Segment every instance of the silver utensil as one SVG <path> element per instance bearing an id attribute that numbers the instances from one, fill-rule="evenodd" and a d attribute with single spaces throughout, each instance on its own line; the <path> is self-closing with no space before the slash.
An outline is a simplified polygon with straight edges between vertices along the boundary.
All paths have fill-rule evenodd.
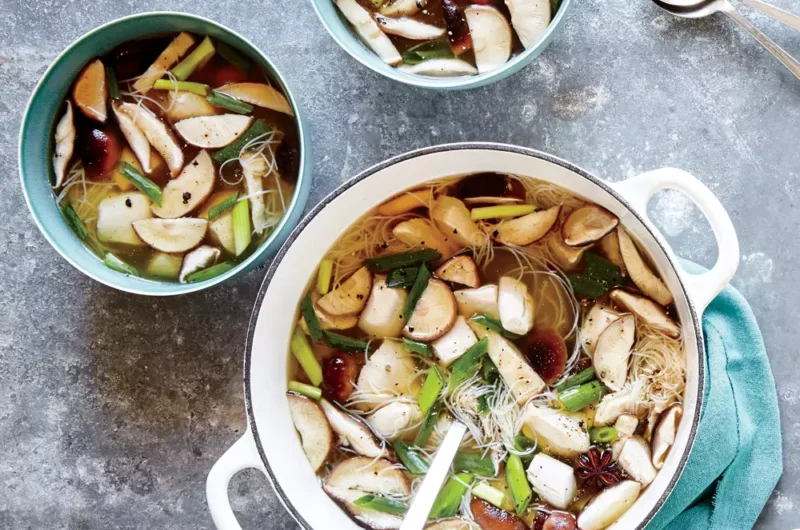
<path id="1" fill-rule="evenodd" d="M 735 21 L 761 44 L 797 77 L 800 78 L 800 63 L 756 27 L 746 18 L 740 14 L 728 0 L 653 0 L 656 5 L 665 11 L 677 16 L 687 18 L 702 18 L 719 12 L 723 13 Z M 789 13 L 759 0 L 742 0 L 743 3 L 756 9 L 792 27 L 800 30 L 800 17 Z"/>
<path id="2" fill-rule="evenodd" d="M 462 423 L 456 421 L 450 427 L 442 443 L 439 447 L 420 487 L 415 494 L 414 499 L 399 530 L 422 530 L 426 524 L 436 498 L 445 480 L 449 474 L 452 462 L 467 431 L 467 427 Z"/>

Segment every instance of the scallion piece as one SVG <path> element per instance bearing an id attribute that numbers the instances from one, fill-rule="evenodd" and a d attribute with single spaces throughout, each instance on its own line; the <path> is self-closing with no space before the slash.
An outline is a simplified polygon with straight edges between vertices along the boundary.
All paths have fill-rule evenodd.
<path id="1" fill-rule="evenodd" d="M 138 277 L 139 275 L 137 269 L 123 261 L 111 253 L 106 253 L 103 262 L 106 267 L 121 273 Z"/>
<path id="2" fill-rule="evenodd" d="M 406 350 L 416 353 L 425 357 L 433 357 L 433 351 L 432 347 L 428 344 L 421 342 L 412 340 L 404 337 L 403 340 L 403 345 Z"/>
<path id="3" fill-rule="evenodd" d="M 449 391 L 452 392 L 466 381 L 475 375 L 480 367 L 481 358 L 487 353 L 488 345 L 488 338 L 484 337 L 471 347 L 453 363 L 449 385 Z"/>
<path id="4" fill-rule="evenodd" d="M 310 292 L 308 292 L 301 303 L 301 312 L 310 336 L 313 342 L 319 342 L 324 336 L 322 328 L 320 324 L 312 301 Z"/>
<path id="5" fill-rule="evenodd" d="M 436 519 L 449 517 L 453 517 L 457 512 L 460 506 L 462 498 L 466 493 L 473 480 L 473 475 L 469 473 L 461 473 L 452 476 L 446 483 L 437 496 L 433 506 L 429 515 L 429 519 Z"/>
<path id="6" fill-rule="evenodd" d="M 438 420 L 441 409 L 441 403 L 437 402 L 429 409 L 417 434 L 414 441 L 414 446 L 419 447 L 424 447 Z"/>
<path id="7" fill-rule="evenodd" d="M 330 290 L 333 268 L 333 260 L 329 259 L 324 259 L 320 262 L 317 280 L 317 290 L 320 295 L 326 295 Z"/>
<path id="8" fill-rule="evenodd" d="M 206 37 L 194 50 L 175 67 L 173 68 L 172 73 L 178 80 L 182 81 L 186 79 L 198 68 L 205 64 L 215 53 L 215 48 L 210 38 Z"/>
<path id="9" fill-rule="evenodd" d="M 417 303 L 421 297 L 427 286 L 430 276 L 430 272 L 426 266 L 423 263 L 419 268 L 414 283 L 411 288 L 405 305 L 405 311 L 406 321 L 410 320 Z"/>
<path id="10" fill-rule="evenodd" d="M 477 475 L 489 477 L 495 476 L 496 472 L 495 464 L 491 456 L 473 452 L 458 452 L 453 462 L 454 470 L 473 473 Z"/>
<path id="11" fill-rule="evenodd" d="M 520 457 L 515 454 L 510 454 L 506 463 L 506 477 L 515 507 L 516 513 L 520 515 L 524 514 L 532 498 L 532 491 L 526 476 L 524 467 Z"/>
<path id="12" fill-rule="evenodd" d="M 340 350 L 352 352 L 360 352 L 362 353 L 366 351 L 369 345 L 367 341 L 353 338 L 327 331 L 322 332 L 329 346 Z"/>
<path id="13" fill-rule="evenodd" d="M 306 337 L 302 330 L 298 327 L 295 331 L 290 342 L 290 350 L 297 360 L 314 386 L 319 386 L 322 382 L 323 378 L 321 365 L 316 358 Z"/>
<path id="14" fill-rule="evenodd" d="M 438 398 L 445 383 L 445 381 L 437 366 L 433 366 L 429 371 L 423 384 L 418 397 L 418 401 L 419 407 L 423 415 L 426 415 Z"/>
<path id="15" fill-rule="evenodd" d="M 406 469 L 413 475 L 424 475 L 428 472 L 429 468 L 428 462 L 401 440 L 396 440 L 391 444 L 396 454 Z"/>
<path id="16" fill-rule="evenodd" d="M 168 79 L 160 79 L 154 82 L 153 89 L 159 90 L 174 90 L 194 93 L 203 96 L 207 96 L 209 89 L 207 85 L 200 83 L 184 81 L 175 81 Z"/>
<path id="17" fill-rule="evenodd" d="M 74 209 L 71 204 L 67 203 L 62 208 L 62 212 L 68 223 L 76 234 L 81 240 L 86 241 L 88 237 L 88 231 L 77 213 Z"/>
<path id="18" fill-rule="evenodd" d="M 417 275 L 418 271 L 418 267 L 402 267 L 404 268 L 392 269 L 388 274 L 386 283 L 389 288 L 399 288 L 397 287 L 407 288 L 412 286 Z"/>
<path id="19" fill-rule="evenodd" d="M 216 152 L 213 157 L 217 163 L 221 164 L 229 160 L 239 158 L 241 151 L 245 146 L 256 138 L 266 134 L 272 130 L 263 120 L 258 119 L 236 141 Z"/>
<path id="20" fill-rule="evenodd" d="M 238 191 L 233 193 L 233 194 L 211 208 L 209 210 L 208 216 L 208 220 L 210 221 L 222 215 L 235 206 L 237 202 L 238 198 Z"/>
<path id="21" fill-rule="evenodd" d="M 494 384 L 500 376 L 499 371 L 494 363 L 488 358 L 484 358 L 482 363 L 481 370 L 481 375 L 485 382 L 489 384 Z"/>
<path id="22" fill-rule="evenodd" d="M 369 268 L 372 272 L 388 272 L 394 269 L 412 266 L 418 266 L 427 262 L 441 259 L 442 255 L 437 251 L 432 249 L 424 248 L 423 249 L 400 253 L 395 254 L 391 254 L 363 260 L 363 264 Z"/>
<path id="23" fill-rule="evenodd" d="M 556 386 L 556 390 L 560 392 L 565 390 L 568 388 L 580 385 L 594 380 L 596 376 L 594 367 L 590 367 L 570 377 L 562 383 Z"/>
<path id="24" fill-rule="evenodd" d="M 187 282 L 194 283 L 208 280 L 231 270 L 234 266 L 232 262 L 225 261 L 204 269 L 195 272 L 187 276 Z"/>
<path id="25" fill-rule="evenodd" d="M 221 57 L 234 66 L 246 73 L 249 72 L 250 64 L 248 60 L 243 57 L 231 47 L 225 43 L 220 41 L 216 41 L 215 44 L 216 51 Z"/>
<path id="26" fill-rule="evenodd" d="M 471 491 L 473 496 L 480 498 L 501 509 L 505 497 L 505 493 L 491 486 L 487 482 L 483 481 L 473 486 Z"/>
<path id="27" fill-rule="evenodd" d="M 290 381 L 288 384 L 288 390 L 294 392 L 295 392 L 315 400 L 319 400 L 322 396 L 322 392 L 320 388 L 315 386 L 310 385 L 296 381 Z"/>
<path id="28" fill-rule="evenodd" d="M 618 439 L 618 434 L 616 429 L 612 426 L 605 426 L 607 427 L 593 428 L 589 430 L 590 440 L 594 443 L 609 443 L 614 441 Z"/>
<path id="29" fill-rule="evenodd" d="M 160 187 L 141 173 L 132 165 L 126 162 L 123 162 L 120 172 L 125 178 L 132 182 L 134 186 L 147 196 L 154 203 L 160 207 L 162 204 L 162 191 Z"/>
<path id="30" fill-rule="evenodd" d="M 567 410 L 572 411 L 580 410 L 600 400 L 605 394 L 605 387 L 598 381 L 593 381 L 581 385 L 568 388 L 558 393 L 558 398 Z"/>
<path id="31" fill-rule="evenodd" d="M 473 220 L 479 220 L 499 218 L 519 217 L 533 212 L 537 208 L 533 205 L 523 204 L 513 204 L 511 205 L 503 205 L 484 207 L 473 208 L 470 213 Z"/>
<path id="32" fill-rule="evenodd" d="M 248 200 L 239 200 L 233 208 L 232 213 L 232 219 L 234 238 L 235 255 L 238 256 L 244 252 L 251 243 L 251 225 Z"/>
<path id="33" fill-rule="evenodd" d="M 471 317 L 470 320 L 489 329 L 491 329 L 512 340 L 521 339 L 521 335 L 516 334 L 506 330 L 503 328 L 501 322 L 484 314 L 478 314 Z"/>
<path id="34" fill-rule="evenodd" d="M 108 87 L 109 93 L 110 98 L 114 100 L 121 100 L 122 97 L 117 78 L 115 71 L 111 66 L 107 66 L 105 70 L 106 76 L 106 82 Z"/>
<path id="35" fill-rule="evenodd" d="M 226 109 L 226 110 L 240 114 L 248 114 L 253 111 L 253 107 L 249 104 L 229 95 L 216 91 L 212 91 L 212 93 L 206 97 L 208 102 L 215 106 Z"/>
<path id="36" fill-rule="evenodd" d="M 519 455 L 525 466 L 529 465 L 533 457 L 537 451 L 537 445 L 535 441 L 522 434 L 520 434 L 514 437 L 515 449 L 526 454 Z"/>
<path id="37" fill-rule="evenodd" d="M 352 502 L 357 506 L 369 510 L 398 515 L 405 513 L 408 509 L 407 505 L 398 501 L 385 497 L 371 494 L 360 497 Z"/>
<path id="38" fill-rule="evenodd" d="M 402 59 L 405 64 L 413 65 L 431 59 L 451 58 L 454 56 L 449 42 L 435 41 L 428 41 L 415 46 L 402 53 Z"/>

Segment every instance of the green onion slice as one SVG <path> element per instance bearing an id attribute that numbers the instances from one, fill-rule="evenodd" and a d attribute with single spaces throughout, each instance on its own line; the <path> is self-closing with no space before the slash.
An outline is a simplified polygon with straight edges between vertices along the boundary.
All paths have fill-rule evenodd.
<path id="1" fill-rule="evenodd" d="M 319 386 L 323 380 L 322 369 L 320 363 L 316 358 L 306 337 L 302 330 L 298 327 L 295 331 L 290 342 L 290 350 L 297 360 L 314 386 Z"/>
<path id="2" fill-rule="evenodd" d="M 123 162 L 120 173 L 138 189 L 148 197 L 154 203 L 160 207 L 162 204 L 162 191 L 160 187 L 152 181 L 146 177 L 133 166 L 127 162 Z"/>
<path id="3" fill-rule="evenodd" d="M 214 206 L 209 210 L 208 217 L 209 222 L 222 215 L 235 206 L 238 200 L 238 191 L 233 193 L 233 194 Z"/>
<path id="4" fill-rule="evenodd" d="M 232 269 L 235 265 L 229 261 L 225 261 L 204 269 L 200 270 L 188 275 L 186 279 L 190 283 L 195 283 L 208 280 L 225 273 Z"/>
<path id="5" fill-rule="evenodd" d="M 308 292 L 301 303 L 301 311 L 310 335 L 313 342 L 319 342 L 324 336 L 323 331 L 318 319 L 313 303 L 310 292 Z"/>
<path id="6" fill-rule="evenodd" d="M 368 342 L 364 340 L 352 338 L 347 336 L 328 331 L 324 331 L 323 334 L 329 346 L 345 351 L 354 352 L 365 352 L 369 346 Z"/>
<path id="7" fill-rule="evenodd" d="M 253 106 L 234 97 L 214 90 L 206 99 L 210 103 L 215 106 L 240 114 L 248 114 L 253 112 Z"/>
<path id="8" fill-rule="evenodd" d="M 439 370 L 438 366 L 432 366 L 428 373 L 420 391 L 418 398 L 418 404 L 423 415 L 426 415 L 438 398 L 444 386 L 445 382 L 444 378 Z"/>
<path id="9" fill-rule="evenodd" d="M 130 275 L 138 277 L 139 275 L 137 269 L 130 265 L 126 263 L 111 253 L 106 253 L 103 261 L 104 265 L 111 269 L 121 273 Z"/>
<path id="10" fill-rule="evenodd" d="M 67 203 L 62 207 L 62 211 L 68 223 L 79 238 L 84 241 L 87 241 L 88 235 L 88 231 L 77 213 L 74 209 L 71 204 Z"/>
<path id="11" fill-rule="evenodd" d="M 246 145 L 255 139 L 266 134 L 272 130 L 263 120 L 258 119 L 234 142 L 216 152 L 213 156 L 214 160 L 220 164 L 233 159 L 239 158 L 242 150 Z"/>
<path id="12" fill-rule="evenodd" d="M 322 396 L 322 392 L 320 388 L 315 386 L 310 385 L 296 381 L 290 381 L 288 384 L 288 390 L 294 392 L 295 392 L 315 400 L 319 400 Z"/>
<path id="13" fill-rule="evenodd" d="M 594 443 L 609 443 L 614 441 L 618 439 L 618 434 L 616 428 L 612 426 L 605 426 L 607 427 L 594 428 L 590 429 L 590 440 Z"/>
<path id="14" fill-rule="evenodd" d="M 106 82 L 108 87 L 109 93 L 110 98 L 114 100 L 121 100 L 122 97 L 117 78 L 115 71 L 111 66 L 107 66 L 105 71 L 106 75 Z"/>
<path id="15" fill-rule="evenodd" d="M 392 447 L 400 460 L 409 472 L 413 475 L 425 475 L 429 469 L 429 465 L 427 461 L 415 451 L 409 447 L 406 443 L 399 439 L 392 442 Z"/>
<path id="16" fill-rule="evenodd" d="M 405 306 L 405 311 L 406 321 L 410 320 L 417 303 L 427 287 L 430 276 L 430 272 L 426 266 L 423 264 L 419 267 L 417 275 L 409 293 Z"/>
<path id="17" fill-rule="evenodd" d="M 441 259 L 442 255 L 438 251 L 424 247 L 423 249 L 400 253 L 390 254 L 363 260 L 363 264 L 369 268 L 372 272 L 388 272 L 394 269 L 412 266 L 418 266 L 427 262 Z"/>
<path id="18" fill-rule="evenodd" d="M 397 515 L 405 513 L 408 509 L 407 505 L 398 501 L 386 497 L 368 494 L 370 495 L 365 495 L 353 501 L 355 505 L 365 509 L 370 510 Z"/>

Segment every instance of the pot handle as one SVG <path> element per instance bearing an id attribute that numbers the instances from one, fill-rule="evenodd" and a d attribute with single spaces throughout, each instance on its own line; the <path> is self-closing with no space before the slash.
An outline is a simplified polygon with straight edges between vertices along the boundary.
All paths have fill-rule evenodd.
<path id="1" fill-rule="evenodd" d="M 206 492 L 208 507 L 217 530 L 242 530 L 231 507 L 228 494 L 229 483 L 233 476 L 240 471 L 250 468 L 259 469 L 266 477 L 266 472 L 255 444 L 253 436 L 249 427 L 242 437 L 237 440 L 217 461 L 208 474 L 206 485 Z"/>
<path id="2" fill-rule="evenodd" d="M 696 307 L 698 314 L 702 314 L 708 305 L 731 280 L 737 269 L 740 257 L 738 239 L 731 219 L 719 200 L 705 184 L 691 174 L 677 168 L 662 168 L 645 173 L 621 182 L 611 184 L 630 204 L 638 213 L 649 221 L 647 214 L 647 204 L 655 193 L 663 189 L 674 189 L 680 191 L 693 201 L 707 219 L 714 233 L 718 248 L 718 258 L 716 264 L 707 272 L 700 274 L 691 274 L 681 267 L 679 272 Z"/>

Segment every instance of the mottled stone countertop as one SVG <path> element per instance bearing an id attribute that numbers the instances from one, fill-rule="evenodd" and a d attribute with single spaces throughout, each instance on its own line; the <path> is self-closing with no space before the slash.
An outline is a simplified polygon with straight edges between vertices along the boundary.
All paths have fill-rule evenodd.
<path id="1" fill-rule="evenodd" d="M 208 292 L 171 299 L 146 298 L 113 291 L 83 276 L 56 253 L 37 230 L 23 201 L 17 171 L 17 136 L 22 113 L 33 86 L 57 54 L 79 36 L 106 21 L 138 11 L 166 9 L 206 15 L 243 33 L 272 57 L 293 88 L 312 126 L 315 173 L 309 208 L 354 173 L 397 153 L 438 143 L 471 140 L 507 142 L 549 151 L 612 181 L 663 166 L 678 166 L 698 176 L 720 197 L 736 223 L 743 255 L 734 284 L 749 298 L 762 328 L 778 387 L 784 443 L 784 475 L 759 521 L 757 528 L 783 530 L 800 526 L 800 354 L 796 347 L 800 216 L 800 84 L 754 41 L 722 16 L 693 22 L 670 18 L 645 0 L 576 0 L 562 33 L 535 63 L 503 82 L 467 92 L 438 93 L 401 86 L 372 73 L 347 56 L 325 32 L 307 0 L 265 0 L 260 2 L 163 0 L 68 2 L 57 0 L 2 0 L 0 4 L 0 371 L 0 529 L 209 529 L 213 527 L 204 498 L 204 479 L 213 462 L 241 435 L 245 422 L 241 376 L 248 317 L 265 269 Z M 678 193 L 662 193 L 651 204 L 651 215 L 681 255 L 709 265 L 715 252 L 708 226 L 691 204 Z M 296 529 L 262 476 L 250 471 L 236 477 L 230 490 L 244 528 Z M 748 15 L 791 52 L 800 57 L 800 34 L 749 11 Z M 774 0 L 781 7 L 799 9 L 795 0 Z"/>

